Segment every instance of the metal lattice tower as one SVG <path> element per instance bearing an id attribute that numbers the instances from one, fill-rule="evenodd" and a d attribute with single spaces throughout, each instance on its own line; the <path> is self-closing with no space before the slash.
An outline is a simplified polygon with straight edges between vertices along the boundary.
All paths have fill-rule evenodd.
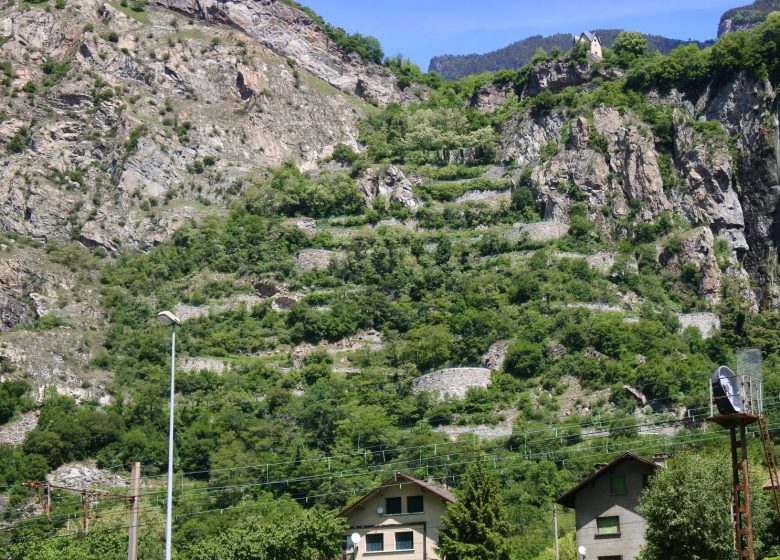
<path id="1" fill-rule="evenodd" d="M 766 423 L 763 416 L 763 379 L 761 367 L 761 354 L 758 348 L 738 349 L 736 374 L 725 368 L 729 375 L 731 386 L 737 388 L 732 392 L 736 411 L 732 413 L 723 413 L 713 416 L 707 420 L 718 424 L 729 430 L 732 468 L 732 502 L 735 543 L 740 559 L 755 560 L 752 524 L 752 513 L 749 483 L 749 471 L 746 429 L 748 425 L 758 422 L 767 464 L 770 468 L 770 473 L 775 472 L 772 481 L 776 478 L 776 459 Z M 774 489 L 776 507 L 780 516 L 780 485 Z M 732 402 L 732 397 L 727 395 L 728 400 Z"/>

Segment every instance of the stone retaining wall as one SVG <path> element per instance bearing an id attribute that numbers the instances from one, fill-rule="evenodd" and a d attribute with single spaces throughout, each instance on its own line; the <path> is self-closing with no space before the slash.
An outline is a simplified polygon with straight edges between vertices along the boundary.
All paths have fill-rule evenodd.
<path id="1" fill-rule="evenodd" d="M 487 388 L 491 381 L 491 371 L 486 368 L 446 368 L 421 376 L 414 381 L 412 390 L 413 394 L 429 391 L 438 391 L 441 396 L 457 399 L 465 398 L 467 390 L 472 387 Z"/>

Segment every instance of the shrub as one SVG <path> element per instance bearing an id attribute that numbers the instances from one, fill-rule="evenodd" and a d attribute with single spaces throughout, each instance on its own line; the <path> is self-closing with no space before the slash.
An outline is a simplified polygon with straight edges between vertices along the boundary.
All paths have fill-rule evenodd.
<path id="1" fill-rule="evenodd" d="M 508 348 L 504 364 L 504 370 L 515 376 L 525 379 L 531 378 L 536 376 L 543 371 L 545 364 L 545 357 L 543 348 L 541 344 L 521 340 L 513 343 Z"/>
<path id="2" fill-rule="evenodd" d="M 9 152 L 14 153 L 19 153 L 25 150 L 31 144 L 31 133 L 27 127 L 21 127 L 8 142 L 6 147 Z"/>
<path id="3" fill-rule="evenodd" d="M 339 143 L 334 147 L 332 155 L 333 160 L 346 165 L 353 165 L 358 158 L 360 157 L 358 153 L 354 151 L 351 147 L 342 143 Z"/>

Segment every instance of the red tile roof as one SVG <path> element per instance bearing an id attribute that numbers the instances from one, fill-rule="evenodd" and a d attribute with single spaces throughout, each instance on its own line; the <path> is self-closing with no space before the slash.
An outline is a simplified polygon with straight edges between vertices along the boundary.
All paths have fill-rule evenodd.
<path id="1" fill-rule="evenodd" d="M 446 489 L 410 476 L 404 473 L 396 472 L 393 476 L 382 482 L 378 487 L 366 494 L 357 501 L 344 509 L 338 513 L 339 517 L 347 515 L 359 507 L 363 506 L 367 502 L 376 495 L 381 494 L 384 489 L 397 484 L 414 484 L 426 491 L 433 493 L 443 500 L 451 503 L 455 503 L 456 499 L 454 495 Z"/>

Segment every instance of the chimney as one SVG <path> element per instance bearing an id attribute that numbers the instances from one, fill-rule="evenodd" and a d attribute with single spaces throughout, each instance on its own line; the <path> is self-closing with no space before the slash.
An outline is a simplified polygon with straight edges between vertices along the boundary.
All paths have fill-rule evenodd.
<path id="1" fill-rule="evenodd" d="M 597 472 L 607 466 L 607 463 L 597 463 L 593 465 L 594 471 L 595 472 Z"/>
<path id="2" fill-rule="evenodd" d="M 653 455 L 653 463 L 659 467 L 664 468 L 666 467 L 668 456 L 668 454 L 664 453 L 657 453 Z"/>

